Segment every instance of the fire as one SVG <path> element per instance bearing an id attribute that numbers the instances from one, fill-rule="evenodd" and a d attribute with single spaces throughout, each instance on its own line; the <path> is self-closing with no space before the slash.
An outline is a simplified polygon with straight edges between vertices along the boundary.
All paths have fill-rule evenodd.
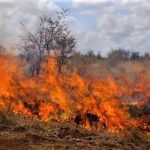
<path id="1" fill-rule="evenodd" d="M 0 56 L 0 80 L 1 78 L 0 87 L 0 109 L 4 111 L 10 111 L 16 114 L 20 114 L 32 118 L 40 119 L 44 121 L 50 121 L 54 120 L 60 122 L 73 122 L 78 125 L 90 129 L 106 129 L 110 131 L 118 131 L 127 129 L 132 126 L 136 126 L 140 128 L 147 128 L 148 124 L 144 123 L 137 119 L 132 119 L 128 111 L 127 102 L 131 102 L 132 98 L 137 96 L 134 94 L 141 94 L 145 98 L 150 96 L 149 89 L 150 91 L 150 78 L 143 76 L 135 83 L 124 77 L 117 79 L 114 77 L 108 77 L 107 79 L 93 78 L 88 79 L 83 77 L 79 76 L 75 70 L 71 71 L 64 71 L 63 73 L 59 74 L 57 67 L 55 58 L 50 57 L 48 63 L 43 64 L 43 72 L 37 77 L 27 77 L 25 74 L 20 62 L 15 56 Z M 144 120 L 144 117 L 141 119 Z"/>

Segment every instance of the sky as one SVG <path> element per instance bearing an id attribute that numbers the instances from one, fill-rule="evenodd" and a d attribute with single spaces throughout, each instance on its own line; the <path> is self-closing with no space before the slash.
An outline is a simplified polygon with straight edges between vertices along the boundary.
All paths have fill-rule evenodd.
<path id="1" fill-rule="evenodd" d="M 41 14 L 54 15 L 56 11 L 60 11 L 61 8 L 70 9 L 68 23 L 70 28 L 74 33 L 77 40 L 77 45 L 76 49 L 84 53 L 92 49 L 95 53 L 99 52 L 103 55 L 107 55 L 112 49 L 116 49 L 121 48 L 139 52 L 142 53 L 146 52 L 150 52 L 150 4 L 150 0 L 0 0 L 0 44 L 11 46 L 17 46 L 19 42 L 19 38 L 22 32 L 22 28 L 21 23 L 24 23 L 27 27 L 33 28 L 33 25 Z"/>

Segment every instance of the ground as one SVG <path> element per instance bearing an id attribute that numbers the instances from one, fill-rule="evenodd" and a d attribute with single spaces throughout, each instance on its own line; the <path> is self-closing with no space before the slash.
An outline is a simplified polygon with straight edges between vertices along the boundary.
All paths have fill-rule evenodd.
<path id="1" fill-rule="evenodd" d="M 150 147 L 150 138 L 146 136 L 140 132 L 134 129 L 133 128 L 132 133 L 121 134 L 117 134 L 109 133 L 105 131 L 91 131 L 80 128 L 72 124 L 68 123 L 62 123 L 54 122 L 48 123 L 42 122 L 38 120 L 33 120 L 21 117 L 22 116 L 9 115 L 4 113 L 0 113 L 0 150 L 148 150 Z"/>

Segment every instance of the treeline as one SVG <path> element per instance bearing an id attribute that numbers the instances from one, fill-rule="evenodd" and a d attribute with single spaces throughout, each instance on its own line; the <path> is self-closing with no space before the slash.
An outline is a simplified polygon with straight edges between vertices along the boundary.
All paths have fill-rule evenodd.
<path id="1" fill-rule="evenodd" d="M 142 54 L 141 52 L 138 52 L 121 49 L 118 49 L 110 51 L 106 57 L 102 56 L 100 52 L 99 52 L 95 54 L 94 51 L 88 51 L 88 52 L 84 54 L 79 52 L 75 52 L 73 56 L 67 59 L 66 63 L 67 67 L 68 65 L 71 69 L 72 67 L 76 68 L 76 69 L 80 75 L 85 76 L 96 76 L 100 77 L 115 76 L 125 76 L 130 78 L 130 77 L 134 79 L 135 77 L 143 73 L 145 73 L 149 74 L 150 66 L 150 53 L 147 52 Z"/>
<path id="2" fill-rule="evenodd" d="M 87 57 L 93 59 L 107 59 L 122 60 L 137 60 L 150 59 L 150 54 L 149 52 L 145 52 L 144 54 L 139 53 L 141 52 L 127 50 L 123 49 L 122 49 L 118 48 L 120 49 L 115 49 L 109 52 L 106 57 L 102 56 L 100 51 L 99 51 L 96 53 L 95 54 L 93 50 L 88 51 L 84 54 L 79 52 L 74 53 L 73 57 L 74 56 L 82 56 Z"/>

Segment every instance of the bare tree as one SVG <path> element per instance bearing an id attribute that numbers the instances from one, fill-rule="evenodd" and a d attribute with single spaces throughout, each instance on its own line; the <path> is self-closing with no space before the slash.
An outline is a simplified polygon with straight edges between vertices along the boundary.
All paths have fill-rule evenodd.
<path id="1" fill-rule="evenodd" d="M 30 65 L 30 69 L 32 73 L 33 76 L 35 72 L 38 76 L 40 74 L 41 66 L 42 63 L 47 61 L 47 60 L 52 53 L 52 52 L 55 53 L 56 58 L 58 63 L 58 70 L 61 71 L 61 67 L 64 63 L 64 59 L 75 50 L 76 41 L 74 36 L 69 29 L 66 22 L 67 14 L 67 10 L 62 10 L 61 12 L 57 12 L 56 16 L 58 17 L 53 18 L 45 15 L 41 16 L 35 25 L 35 31 L 29 31 L 28 29 L 24 28 L 24 33 L 22 37 L 23 45 L 22 49 L 24 54 L 25 54 L 26 58 Z"/>

